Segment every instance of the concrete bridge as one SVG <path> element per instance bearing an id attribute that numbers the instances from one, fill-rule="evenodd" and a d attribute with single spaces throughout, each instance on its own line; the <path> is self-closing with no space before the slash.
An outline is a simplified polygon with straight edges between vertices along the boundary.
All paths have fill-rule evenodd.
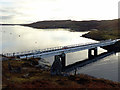
<path id="1" fill-rule="evenodd" d="M 81 61 L 76 62 L 66 66 L 65 67 L 63 71 L 66 72 L 70 72 L 75 70 L 79 70 L 78 69 L 91 63 L 93 63 L 99 60 L 104 58 L 113 54 L 115 54 L 115 52 L 113 51 L 109 51 L 111 52 L 106 52 L 102 53 L 91 59 L 88 58 Z"/>
<path id="2" fill-rule="evenodd" d="M 83 45 L 79 44 L 71 45 L 67 46 L 63 46 L 51 48 L 47 48 L 42 50 L 43 49 L 35 50 L 27 51 L 23 52 L 9 53 L 3 54 L 4 56 L 9 57 L 24 58 L 43 58 L 53 56 L 55 56 L 54 60 L 55 59 L 56 61 L 58 57 L 60 58 L 62 66 L 62 68 L 64 68 L 66 64 L 66 59 L 65 61 L 66 57 L 65 58 L 67 52 L 68 53 L 75 52 L 88 49 L 88 57 L 89 59 L 93 57 L 97 56 L 97 52 L 98 48 L 97 50 L 98 47 L 102 47 L 115 44 L 115 43 L 119 41 L 120 39 L 115 39 L 117 40 L 109 40 L 101 41 L 96 43 L 82 44 Z M 91 52 L 94 51 L 94 53 Z"/>

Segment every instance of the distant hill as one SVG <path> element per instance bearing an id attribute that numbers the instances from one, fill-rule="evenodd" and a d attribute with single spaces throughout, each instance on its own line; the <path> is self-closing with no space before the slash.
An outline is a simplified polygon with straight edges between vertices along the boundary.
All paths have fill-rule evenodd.
<path id="1" fill-rule="evenodd" d="M 103 20 L 99 21 L 95 20 L 87 21 L 79 21 L 65 20 L 55 20 L 45 21 L 41 21 L 29 24 L 22 24 L 25 26 L 34 27 L 32 28 L 46 29 L 51 28 L 49 29 L 60 28 L 66 28 L 70 29 L 74 31 L 85 31 L 98 29 L 99 30 L 117 30 L 118 26 L 118 19 L 114 19 L 116 20 Z"/>
<path id="2" fill-rule="evenodd" d="M 41 21 L 29 24 L 24 24 L 22 25 L 27 26 L 40 29 L 48 29 L 63 28 L 67 28 L 73 31 L 92 31 L 88 33 L 83 35 L 83 37 L 90 38 L 96 40 L 100 40 L 113 39 L 120 38 L 120 23 L 118 23 L 120 19 L 115 19 L 113 20 L 103 20 L 99 21 L 97 20 L 83 21 L 79 21 L 65 20 L 61 20 Z"/>
<path id="3" fill-rule="evenodd" d="M 94 30 L 88 33 L 83 35 L 83 37 L 90 38 L 96 40 L 100 40 L 115 39 L 120 38 L 120 25 L 119 21 L 120 19 L 115 19 L 117 20 L 108 20 L 104 21 L 106 20 L 101 21 L 101 23 L 97 26 L 98 28 L 98 30 Z"/>

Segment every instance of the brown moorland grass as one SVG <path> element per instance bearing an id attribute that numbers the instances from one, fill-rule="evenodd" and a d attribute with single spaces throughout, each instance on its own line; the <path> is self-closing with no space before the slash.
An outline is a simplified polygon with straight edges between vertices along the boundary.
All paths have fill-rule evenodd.
<path id="1" fill-rule="evenodd" d="M 52 76 L 50 75 L 50 71 L 48 70 L 44 70 L 40 68 L 36 68 L 35 66 L 28 66 L 20 67 L 25 63 L 31 64 L 30 63 L 30 62 L 26 60 L 22 61 L 10 60 L 5 60 L 7 61 L 3 61 L 2 65 L 3 69 L 3 74 L 2 72 L 3 78 L 2 76 L 3 82 L 3 89 L 12 88 L 118 88 L 119 90 L 120 86 L 120 83 L 118 82 L 114 82 L 109 80 L 101 79 L 96 78 L 88 75 L 82 74 L 77 75 L 73 76 L 75 75 L 63 76 Z M 18 73 L 14 72 L 10 72 L 8 69 L 8 62 L 10 62 L 11 66 L 14 68 L 21 67 L 21 72 Z"/>

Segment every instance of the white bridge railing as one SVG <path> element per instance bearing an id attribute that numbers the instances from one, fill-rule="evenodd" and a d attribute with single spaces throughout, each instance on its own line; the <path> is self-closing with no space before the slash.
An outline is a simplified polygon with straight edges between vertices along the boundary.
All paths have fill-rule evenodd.
<path id="1" fill-rule="evenodd" d="M 21 54 L 25 55 L 23 54 L 34 53 L 35 54 L 48 51 L 55 51 L 59 49 L 69 48 L 74 47 L 86 45 L 90 44 L 94 44 L 90 42 L 91 43 L 87 43 L 81 44 L 83 43 L 79 44 L 76 44 L 64 46 L 61 46 L 49 48 L 42 49 L 32 50 L 20 52 L 7 53 L 3 53 L 2 55 L 7 56 L 12 56 L 15 55 L 13 56 L 19 55 L 23 55 Z"/>
<path id="2" fill-rule="evenodd" d="M 88 47 L 88 49 L 93 47 L 94 49 L 94 47 L 105 46 L 113 44 L 118 41 L 120 40 L 120 39 L 115 39 L 117 40 L 107 40 L 94 43 L 89 43 L 81 44 L 77 44 L 65 46 L 62 46 L 50 48 L 41 49 L 28 51 L 21 52 L 7 53 L 3 53 L 2 55 L 9 57 L 11 57 L 16 56 L 14 57 L 21 56 L 29 56 L 42 55 L 46 55 L 43 53 L 51 54 L 51 52 L 56 52 L 54 51 L 61 52 L 68 52 L 69 49 L 69 52 L 73 52 L 71 51 L 76 50 L 78 49 L 79 51 L 85 49 L 87 49 Z"/>

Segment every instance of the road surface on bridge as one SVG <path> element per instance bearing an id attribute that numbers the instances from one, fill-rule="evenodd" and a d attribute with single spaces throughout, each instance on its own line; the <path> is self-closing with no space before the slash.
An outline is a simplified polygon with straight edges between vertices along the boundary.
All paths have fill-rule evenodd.
<path id="1" fill-rule="evenodd" d="M 94 43 L 89 43 L 81 45 L 82 44 L 77 44 L 73 45 L 63 46 L 51 48 L 42 49 L 36 50 L 27 51 L 23 52 L 10 53 L 2 54 L 5 56 L 10 57 L 25 58 L 33 58 L 31 57 L 38 58 L 38 57 L 43 58 L 53 56 L 62 54 L 63 53 L 69 53 L 83 50 L 95 48 L 105 46 L 111 45 L 115 43 L 120 40 L 120 39 L 115 39 L 117 40 L 107 40 Z"/>

